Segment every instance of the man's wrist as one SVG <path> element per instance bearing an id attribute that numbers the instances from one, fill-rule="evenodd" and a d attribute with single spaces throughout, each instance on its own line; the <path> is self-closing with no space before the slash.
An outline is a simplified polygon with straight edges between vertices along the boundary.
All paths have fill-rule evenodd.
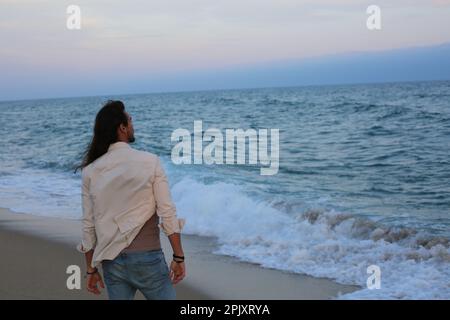
<path id="1" fill-rule="evenodd" d="M 177 263 L 183 263 L 185 259 L 184 254 L 183 255 L 179 255 L 173 254 L 173 261 L 175 261 Z"/>
<path id="2" fill-rule="evenodd" d="M 98 270 L 95 266 L 95 268 L 89 267 L 91 268 L 87 268 L 86 274 L 90 275 L 94 274 L 98 272 Z"/>

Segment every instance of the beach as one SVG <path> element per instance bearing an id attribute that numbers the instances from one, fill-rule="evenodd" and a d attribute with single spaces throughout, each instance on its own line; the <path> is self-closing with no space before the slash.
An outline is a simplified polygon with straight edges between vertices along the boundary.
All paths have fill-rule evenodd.
<path id="1" fill-rule="evenodd" d="M 0 208 L 0 243 L 2 254 L 2 262 L 0 266 L 0 299 L 75 299 L 108 299 L 105 289 L 99 297 L 89 293 L 85 289 L 84 278 L 81 290 L 69 290 L 66 286 L 67 277 L 66 270 L 69 265 L 78 265 L 84 273 L 84 256 L 75 249 L 81 224 L 78 220 L 43 217 L 12 212 L 4 208 Z M 333 299 L 339 295 L 354 291 L 359 287 L 339 284 L 331 280 L 267 269 L 229 257 L 216 255 L 211 253 L 215 246 L 213 238 L 182 235 L 182 241 L 186 257 L 187 276 L 183 281 L 176 285 L 177 299 L 199 300 L 205 299 Z M 172 252 L 167 238 L 161 235 L 162 246 L 167 260 Z M 144 299 L 139 292 L 135 299 Z"/>

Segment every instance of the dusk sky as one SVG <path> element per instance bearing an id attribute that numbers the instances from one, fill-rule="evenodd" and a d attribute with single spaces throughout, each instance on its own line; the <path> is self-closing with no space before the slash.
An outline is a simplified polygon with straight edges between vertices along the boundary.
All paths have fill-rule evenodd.
<path id="1" fill-rule="evenodd" d="M 448 52 L 450 40 L 450 0 L 398 0 L 394 1 L 332 0 L 171 0 L 159 1 L 137 0 L 119 1 L 103 0 L 91 1 L 0 0 L 0 100 L 33 98 L 193 90 L 241 87 L 316 84 L 337 82 L 441 79 L 450 79 L 450 60 L 440 50 Z M 420 47 L 431 47 L 420 52 L 421 69 L 409 75 L 397 76 L 391 72 L 373 79 L 369 77 L 357 78 L 331 72 L 344 59 L 350 61 L 355 54 L 359 54 L 358 69 L 374 64 L 393 63 L 387 57 L 394 55 L 400 64 L 402 55 L 416 55 Z M 367 6 L 375 4 L 381 8 L 382 30 L 369 31 L 366 26 Z M 77 4 L 81 9 L 81 30 L 66 29 L 66 7 Z M 277 69 L 277 79 L 271 78 L 271 71 Z M 308 65 L 312 58 L 317 70 Z M 299 71 L 294 76 L 289 72 L 295 69 Z"/>

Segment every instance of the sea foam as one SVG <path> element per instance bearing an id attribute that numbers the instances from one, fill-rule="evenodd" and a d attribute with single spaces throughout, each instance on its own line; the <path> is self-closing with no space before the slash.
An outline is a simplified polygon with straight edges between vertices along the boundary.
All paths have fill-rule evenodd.
<path id="1" fill-rule="evenodd" d="M 386 227 L 366 219 L 333 211 L 309 210 L 294 215 L 283 212 L 264 201 L 258 201 L 246 195 L 244 190 L 239 186 L 227 183 L 216 183 L 207 185 L 189 178 L 184 178 L 173 186 L 173 195 L 180 215 L 187 218 L 185 233 L 217 237 L 219 245 L 215 253 L 233 256 L 245 261 L 259 264 L 264 267 L 334 279 L 341 283 L 361 286 L 361 290 L 339 297 L 343 299 L 357 298 L 368 299 L 450 299 L 450 250 L 446 238 L 432 238 L 414 230 Z M 378 265 L 381 270 L 381 288 L 369 290 L 366 286 L 368 276 L 367 269 L 370 265 Z"/>

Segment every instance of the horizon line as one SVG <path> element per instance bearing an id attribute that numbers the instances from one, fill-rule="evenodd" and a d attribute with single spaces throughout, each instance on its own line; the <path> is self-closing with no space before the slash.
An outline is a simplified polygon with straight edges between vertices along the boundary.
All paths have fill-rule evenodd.
<path id="1" fill-rule="evenodd" d="M 89 98 L 94 98 L 108 96 L 114 97 L 115 96 L 147 95 L 184 93 L 206 92 L 219 91 L 253 90 L 273 89 L 290 88 L 317 87 L 347 86 L 370 85 L 390 84 L 397 83 L 407 83 L 430 82 L 443 82 L 450 81 L 450 78 L 446 79 L 436 79 L 428 80 L 419 79 L 409 80 L 387 81 L 349 82 L 315 84 L 304 84 L 284 86 L 272 86 L 250 87 L 220 88 L 207 89 L 189 90 L 176 90 L 160 91 L 140 92 L 118 93 L 72 96 L 64 96 L 46 97 L 18 99 L 8 99 L 4 100 L 0 99 L 0 103 L 11 102 L 31 101 L 48 100 L 68 99 Z"/>

